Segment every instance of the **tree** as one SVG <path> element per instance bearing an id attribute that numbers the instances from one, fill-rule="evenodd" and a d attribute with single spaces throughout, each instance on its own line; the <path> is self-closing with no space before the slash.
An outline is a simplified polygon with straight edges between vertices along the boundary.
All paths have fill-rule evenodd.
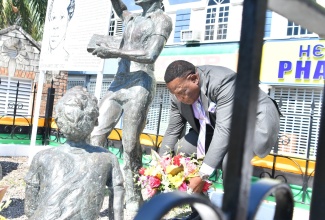
<path id="1" fill-rule="evenodd" d="M 0 0 L 0 29 L 8 27 L 12 25 L 19 25 L 37 41 L 41 40 L 43 32 L 44 23 L 46 15 L 47 0 Z"/>

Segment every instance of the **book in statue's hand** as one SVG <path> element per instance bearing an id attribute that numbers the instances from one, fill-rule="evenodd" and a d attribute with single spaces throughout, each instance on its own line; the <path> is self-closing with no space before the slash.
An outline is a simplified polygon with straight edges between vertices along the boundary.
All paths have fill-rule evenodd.
<path id="1" fill-rule="evenodd" d="M 105 39 L 108 37 L 104 35 L 102 35 L 94 34 L 90 40 L 87 46 L 87 51 L 91 53 L 92 52 L 98 47 L 98 43 L 101 42 L 106 42 L 104 41 L 108 39 Z"/>

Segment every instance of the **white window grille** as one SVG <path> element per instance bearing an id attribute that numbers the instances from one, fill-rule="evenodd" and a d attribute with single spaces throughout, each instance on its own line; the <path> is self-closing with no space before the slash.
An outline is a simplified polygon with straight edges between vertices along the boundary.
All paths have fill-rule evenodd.
<path id="1" fill-rule="evenodd" d="M 280 121 L 280 127 L 278 153 L 280 154 L 305 158 L 315 159 L 317 151 L 318 133 L 319 131 L 320 115 L 322 103 L 322 88 L 290 87 L 275 87 L 274 96 L 275 99 L 280 105 L 283 116 Z M 312 116 L 312 106 L 314 102 L 314 112 Z M 309 157 L 307 153 L 309 144 L 310 148 Z M 310 135 L 310 143 L 308 143 L 309 137 Z"/>
<path id="2" fill-rule="evenodd" d="M 144 133 L 157 134 L 158 125 L 160 108 L 161 108 L 161 117 L 160 122 L 159 133 L 160 135 L 164 135 L 165 131 L 166 131 L 169 120 L 170 102 L 170 94 L 165 84 L 157 84 L 156 87 L 156 94 L 152 103 L 149 109 L 147 117 L 147 122 L 146 126 L 144 130 Z"/>
<path id="3" fill-rule="evenodd" d="M 32 98 L 32 80 L 24 79 L 20 79 L 8 77 L 1 77 L 0 92 L 0 113 L 2 116 L 7 115 L 14 115 L 14 108 L 17 104 L 16 115 L 17 116 L 28 116 L 30 113 L 31 105 L 32 101 L 31 96 Z M 18 90 L 17 102 L 16 104 L 16 100 L 17 88 Z M 19 81 L 19 86 L 17 85 Z"/>
<path id="4" fill-rule="evenodd" d="M 204 39 L 207 41 L 212 40 L 220 40 L 225 39 L 227 38 L 228 24 L 230 9 L 230 0 L 209 0 L 207 10 L 206 16 L 205 37 Z"/>
<path id="5" fill-rule="evenodd" d="M 82 78 L 78 79 L 70 79 L 68 80 L 67 89 L 70 89 L 76 86 L 81 86 L 85 87 L 85 78 L 82 79 Z"/>
<path id="6" fill-rule="evenodd" d="M 100 98 L 102 98 L 106 93 L 112 81 L 112 79 L 103 79 L 101 92 L 100 94 Z M 89 82 L 87 86 L 89 93 L 94 94 L 95 94 L 96 80 L 96 78 L 92 78 Z"/>
<path id="7" fill-rule="evenodd" d="M 121 36 L 123 32 L 123 24 L 122 20 L 118 17 L 114 11 L 113 9 L 111 13 L 111 18 L 110 23 L 108 35 L 111 36 Z"/>
<path id="8" fill-rule="evenodd" d="M 299 25 L 295 24 L 295 23 L 288 20 L 287 32 L 287 36 L 303 36 L 313 34 L 313 33 L 304 28 L 303 28 Z"/>
<path id="9" fill-rule="evenodd" d="M 156 91 L 156 95 L 149 109 L 147 117 L 147 123 L 143 133 L 157 134 L 158 129 L 159 113 L 161 107 L 161 114 L 159 131 L 159 135 L 164 135 L 166 131 L 169 122 L 170 112 L 170 93 L 165 84 L 157 84 Z M 187 122 L 186 127 L 186 133 L 188 132 L 191 127 Z"/>

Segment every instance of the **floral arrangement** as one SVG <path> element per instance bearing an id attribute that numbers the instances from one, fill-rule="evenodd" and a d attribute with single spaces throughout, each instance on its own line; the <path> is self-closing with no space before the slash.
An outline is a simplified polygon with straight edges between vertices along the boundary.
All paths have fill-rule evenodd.
<path id="1" fill-rule="evenodd" d="M 199 170 L 202 164 L 202 159 L 198 160 L 193 157 L 185 157 L 184 154 L 179 154 L 173 157 L 166 155 L 161 157 L 153 150 L 151 154 L 152 159 L 148 165 L 148 166 L 140 168 L 135 180 L 137 184 L 141 186 L 144 198 L 149 199 L 153 196 L 158 192 L 169 192 L 177 190 L 189 192 L 188 183 L 191 178 L 199 176 Z M 206 181 L 203 188 L 203 192 L 207 191 L 211 185 L 212 182 Z"/>

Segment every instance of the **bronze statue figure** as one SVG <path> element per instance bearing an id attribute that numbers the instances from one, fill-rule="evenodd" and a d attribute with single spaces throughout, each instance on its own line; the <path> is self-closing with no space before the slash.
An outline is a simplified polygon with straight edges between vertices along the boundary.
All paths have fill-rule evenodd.
<path id="1" fill-rule="evenodd" d="M 141 14 L 137 14 L 129 12 L 126 6 L 122 1 L 116 0 L 111 0 L 114 9 L 117 14 L 124 22 L 124 32 L 121 40 L 117 41 L 105 36 L 101 37 L 95 35 L 89 44 L 88 51 L 97 56 L 103 58 L 120 58 L 117 72 L 114 79 L 109 88 L 107 93 L 101 100 L 99 106 L 100 111 L 99 124 L 94 130 L 91 135 L 91 144 L 98 146 L 104 146 L 109 135 L 123 113 L 123 133 L 122 142 L 124 149 L 124 168 L 126 195 L 126 209 L 129 211 L 137 211 L 143 201 L 140 188 L 136 186 L 133 180 L 133 174 L 137 172 L 141 165 L 142 152 L 140 144 L 139 137 L 144 128 L 149 107 L 155 95 L 156 83 L 154 75 L 154 64 L 162 50 L 172 30 L 172 22 L 169 16 L 166 15 L 161 8 L 162 0 L 143 0 L 135 1 L 135 4 L 141 6 L 143 10 Z"/>
<path id="2" fill-rule="evenodd" d="M 88 219 L 97 219 L 104 200 L 106 185 L 109 190 L 109 219 L 123 219 L 124 215 L 124 194 L 123 177 L 116 156 L 104 148 L 87 144 L 86 140 L 96 124 L 99 113 L 97 105 L 97 100 L 94 96 L 89 94 L 84 88 L 77 86 L 67 91 L 65 95 L 60 99 L 55 107 L 56 114 L 55 119 L 59 129 L 65 136 L 67 140 L 65 144 L 61 146 L 52 148 L 38 152 L 33 159 L 28 173 L 25 178 L 26 183 L 25 202 L 25 214 L 31 220 L 48 220 L 67 219 L 71 220 Z"/>

